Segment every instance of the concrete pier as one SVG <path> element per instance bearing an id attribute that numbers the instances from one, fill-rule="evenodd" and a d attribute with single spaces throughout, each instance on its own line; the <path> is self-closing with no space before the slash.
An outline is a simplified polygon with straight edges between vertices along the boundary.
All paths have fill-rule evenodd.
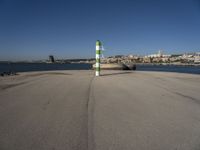
<path id="1" fill-rule="evenodd" d="M 3 150 L 70 150 L 164 150 L 195 150 L 200 149 L 200 75 L 174 73 L 127 71 L 102 71 L 102 76 L 96 78 L 93 71 L 52 71 L 50 72 L 44 72 L 22 73 L 16 76 L 0 77 L 0 149 Z"/>

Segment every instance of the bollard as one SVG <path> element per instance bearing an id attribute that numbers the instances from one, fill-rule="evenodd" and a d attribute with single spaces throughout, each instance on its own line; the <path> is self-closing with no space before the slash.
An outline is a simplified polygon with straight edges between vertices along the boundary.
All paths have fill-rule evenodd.
<path id="1" fill-rule="evenodd" d="M 96 70 L 96 76 L 100 76 L 100 55 L 102 52 L 102 45 L 100 41 L 98 39 L 96 42 L 96 68 L 95 66 Z"/>

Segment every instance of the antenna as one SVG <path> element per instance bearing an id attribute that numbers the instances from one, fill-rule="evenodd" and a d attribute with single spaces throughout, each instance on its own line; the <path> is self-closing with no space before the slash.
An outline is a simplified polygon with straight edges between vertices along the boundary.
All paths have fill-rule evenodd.
<path id="1" fill-rule="evenodd" d="M 101 57 L 104 58 L 105 58 L 103 52 L 104 51 L 106 50 L 104 48 L 102 44 L 102 50 Z"/>

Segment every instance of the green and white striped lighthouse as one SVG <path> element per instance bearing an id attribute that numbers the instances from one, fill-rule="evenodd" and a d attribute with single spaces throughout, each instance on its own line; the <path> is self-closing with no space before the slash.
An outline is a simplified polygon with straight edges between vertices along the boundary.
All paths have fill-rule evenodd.
<path id="1" fill-rule="evenodd" d="M 100 76 L 100 55 L 102 52 L 102 44 L 98 39 L 96 42 L 96 67 L 95 65 L 96 71 L 96 76 Z"/>

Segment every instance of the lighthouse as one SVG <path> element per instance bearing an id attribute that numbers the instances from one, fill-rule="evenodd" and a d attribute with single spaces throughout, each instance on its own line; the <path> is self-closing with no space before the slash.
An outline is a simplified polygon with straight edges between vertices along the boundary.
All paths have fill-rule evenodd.
<path id="1" fill-rule="evenodd" d="M 102 44 L 98 39 L 96 42 L 96 68 L 95 66 L 96 70 L 96 76 L 100 76 L 100 56 L 102 52 Z"/>

